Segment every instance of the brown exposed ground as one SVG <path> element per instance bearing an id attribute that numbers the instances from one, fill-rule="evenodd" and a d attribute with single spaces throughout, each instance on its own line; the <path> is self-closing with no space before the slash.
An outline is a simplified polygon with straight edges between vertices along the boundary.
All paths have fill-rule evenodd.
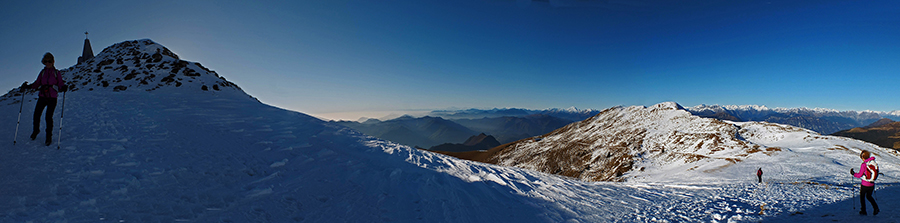
<path id="1" fill-rule="evenodd" d="M 735 138 L 740 130 L 732 125 L 718 120 L 700 118 L 683 111 L 675 106 L 657 106 L 646 108 L 614 108 L 608 109 L 589 119 L 573 123 L 541 136 L 533 137 L 506 144 L 484 151 L 458 152 L 434 152 L 468 160 L 506 166 L 517 167 L 589 181 L 625 181 L 624 175 L 631 171 L 644 171 L 644 166 L 635 166 L 639 163 L 653 162 L 657 164 L 674 163 L 696 163 L 705 160 L 722 160 L 727 162 L 719 169 L 741 162 L 743 158 L 755 153 L 760 153 L 771 156 L 783 149 L 760 147 Z M 661 130 L 655 126 L 660 123 L 679 127 L 665 127 Z"/>
<path id="2" fill-rule="evenodd" d="M 891 148 L 900 150 L 900 122 L 894 122 L 889 119 L 882 119 L 872 125 L 866 127 L 849 129 L 837 132 L 831 135 L 853 138 L 872 143 L 885 148 Z"/>

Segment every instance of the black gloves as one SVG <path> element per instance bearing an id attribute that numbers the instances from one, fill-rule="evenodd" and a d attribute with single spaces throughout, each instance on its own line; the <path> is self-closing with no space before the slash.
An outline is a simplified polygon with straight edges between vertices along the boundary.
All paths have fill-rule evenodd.
<path id="1" fill-rule="evenodd" d="M 29 85 L 27 81 L 20 86 L 19 91 L 21 92 L 25 92 L 31 89 L 31 85 Z M 59 92 L 65 92 L 69 90 L 67 85 L 66 85 L 59 87 Z M 52 87 L 51 85 L 42 85 L 41 87 L 40 85 L 40 90 L 46 90 Z"/>
<path id="2" fill-rule="evenodd" d="M 852 169 L 850 171 L 851 175 L 855 175 L 857 173 L 853 170 L 855 169 L 850 168 Z"/>

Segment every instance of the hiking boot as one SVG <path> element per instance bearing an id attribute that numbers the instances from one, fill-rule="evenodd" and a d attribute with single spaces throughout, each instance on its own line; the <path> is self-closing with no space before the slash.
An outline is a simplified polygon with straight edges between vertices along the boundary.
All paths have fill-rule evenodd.
<path id="1" fill-rule="evenodd" d="M 859 212 L 859 215 L 866 216 L 867 214 L 868 213 L 864 210 L 863 210 Z"/>
<path id="2" fill-rule="evenodd" d="M 880 212 L 880 210 L 876 208 L 873 212 L 873 216 L 876 215 Z"/>
<path id="3" fill-rule="evenodd" d="M 32 141 L 36 140 L 36 136 L 37 138 L 38 132 L 36 131 L 32 133 L 30 137 Z"/>
<path id="4" fill-rule="evenodd" d="M 46 146 L 50 146 L 52 143 L 52 137 L 50 136 L 49 135 L 46 139 L 45 144 Z"/>

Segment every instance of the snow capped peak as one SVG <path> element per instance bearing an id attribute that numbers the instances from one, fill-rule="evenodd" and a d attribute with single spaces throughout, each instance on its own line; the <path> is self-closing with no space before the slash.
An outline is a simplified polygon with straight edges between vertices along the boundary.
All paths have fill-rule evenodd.
<path id="1" fill-rule="evenodd" d="M 686 109 L 691 110 L 702 110 L 707 109 L 711 110 L 716 109 L 721 109 L 721 106 L 715 105 L 700 104 L 692 107 L 689 107 Z"/>
<path id="2" fill-rule="evenodd" d="M 810 129 L 823 134 L 830 134 L 842 130 L 865 126 L 886 116 L 891 116 L 891 114 L 886 112 L 864 111 L 841 111 L 833 109 L 823 108 L 808 108 L 804 107 L 796 108 L 769 108 L 765 106 L 755 105 L 702 105 L 687 108 L 691 113 L 703 117 L 708 117 L 722 120 L 741 121 L 764 121 L 797 126 Z"/>
<path id="3" fill-rule="evenodd" d="M 97 90 L 122 91 L 132 90 L 151 91 L 162 89 L 169 91 L 176 91 L 233 92 L 246 95 L 238 86 L 197 62 L 191 62 L 180 59 L 180 57 L 164 46 L 148 39 L 119 42 L 106 48 L 93 58 L 63 70 L 64 78 L 72 91 L 86 90 L 91 91 Z"/>
<path id="4" fill-rule="evenodd" d="M 896 110 L 891 112 L 887 113 L 890 115 L 896 116 L 900 116 L 900 110 Z"/>
<path id="5" fill-rule="evenodd" d="M 116 58 L 122 55 L 136 55 L 144 53 L 153 54 L 159 53 L 163 56 L 167 56 L 177 60 L 179 57 L 167 48 L 149 39 L 126 41 L 114 44 L 111 46 L 105 49 L 94 58 L 101 57 L 103 59 Z"/>
<path id="6" fill-rule="evenodd" d="M 764 105 L 728 105 L 724 107 L 728 108 L 730 110 L 747 110 L 766 111 L 771 110 L 771 109 Z"/>
<path id="7" fill-rule="evenodd" d="M 580 109 L 574 106 L 570 106 L 572 107 L 564 108 L 549 108 L 542 110 L 538 110 L 528 111 L 531 113 L 545 113 L 549 112 L 554 113 L 588 113 L 596 111 L 597 110 L 591 109 Z"/>
<path id="8" fill-rule="evenodd" d="M 769 112 L 792 113 L 814 113 L 818 114 L 837 113 L 842 113 L 863 114 L 868 113 L 877 114 L 900 115 L 900 110 L 889 112 L 884 112 L 867 110 L 859 111 L 843 111 L 827 108 L 812 108 L 804 107 L 786 108 L 780 107 L 774 108 L 770 108 L 764 105 L 711 105 L 701 104 L 696 106 L 685 108 L 688 110 L 696 112 L 703 111 L 725 111 L 758 112 Z"/>
<path id="9" fill-rule="evenodd" d="M 650 107 L 651 108 L 656 109 L 675 110 L 685 110 L 682 106 L 675 102 L 663 102 Z"/>
<path id="10" fill-rule="evenodd" d="M 692 107 L 686 108 L 687 110 L 694 111 L 711 111 L 718 112 L 728 110 L 754 111 L 767 111 L 772 110 L 764 105 L 710 105 L 702 104 Z"/>

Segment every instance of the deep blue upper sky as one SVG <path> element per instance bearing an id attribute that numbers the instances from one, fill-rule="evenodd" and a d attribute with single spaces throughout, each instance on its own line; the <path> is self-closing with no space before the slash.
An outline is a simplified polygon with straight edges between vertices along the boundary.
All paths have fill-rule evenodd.
<path id="1" fill-rule="evenodd" d="M 94 52 L 121 41 L 148 38 L 168 47 L 183 59 L 198 62 L 218 72 L 264 102 L 285 108 L 313 114 L 384 111 L 426 109 L 516 107 L 525 108 L 576 107 L 601 109 L 617 105 L 648 105 L 671 100 L 686 106 L 702 104 L 754 104 L 772 107 L 819 107 L 846 110 L 900 110 L 900 1 L 587 1 L 583 0 L 549 1 L 476 0 L 444 1 L 326 1 L 247 2 L 201 1 L 120 1 L 56 2 L 29 1 L 0 3 L 0 45 L 0 88 L 9 89 L 36 78 L 43 52 L 54 52 L 59 69 L 74 65 L 81 52 L 85 30 L 89 32 Z"/>

